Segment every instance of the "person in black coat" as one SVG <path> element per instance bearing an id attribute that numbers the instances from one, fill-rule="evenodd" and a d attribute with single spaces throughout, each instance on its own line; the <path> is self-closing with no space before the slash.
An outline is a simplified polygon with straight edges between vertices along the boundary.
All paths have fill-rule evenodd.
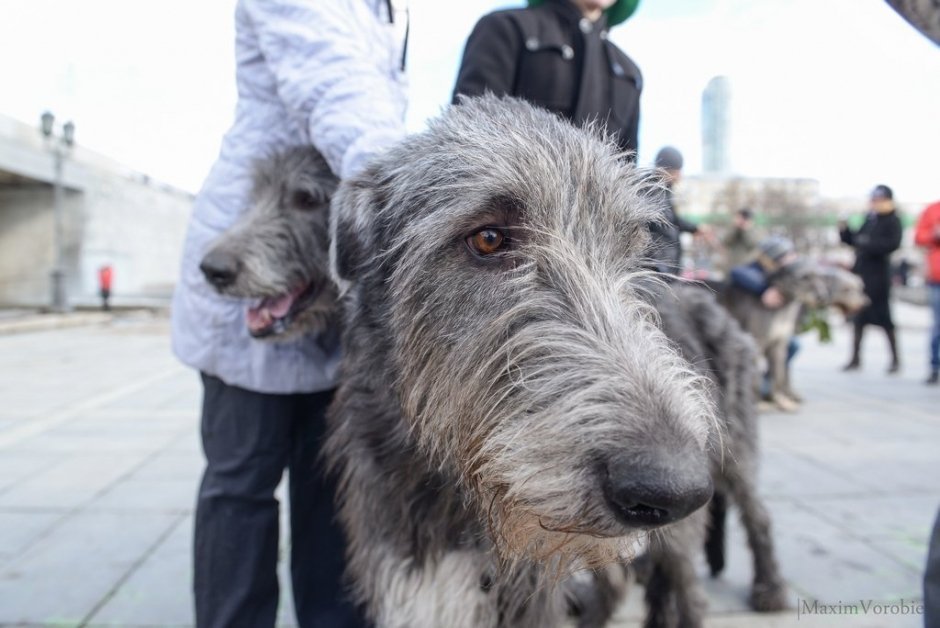
<path id="1" fill-rule="evenodd" d="M 672 146 L 665 146 L 658 152 L 655 161 L 656 168 L 662 181 L 662 187 L 654 188 L 653 201 L 663 209 L 665 220 L 648 224 L 651 236 L 651 244 L 648 255 L 651 263 L 651 268 L 660 272 L 673 275 L 679 274 L 682 267 L 682 250 L 681 233 L 689 233 L 712 238 L 711 231 L 704 225 L 698 225 L 678 215 L 675 207 L 674 188 L 681 178 L 683 158 L 680 152 Z"/>
<path id="2" fill-rule="evenodd" d="M 528 8 L 498 11 L 481 18 L 468 39 L 454 90 L 453 101 L 459 103 L 459 96 L 477 96 L 487 92 L 518 97 L 554 112 L 579 125 L 594 120 L 603 123 L 624 151 L 632 151 L 630 159 L 634 160 L 637 147 L 642 77 L 639 69 L 632 60 L 608 39 L 608 28 L 627 19 L 640 0 L 529 0 Z"/>
<path id="3" fill-rule="evenodd" d="M 866 295 L 871 301 L 870 305 L 858 313 L 854 320 L 854 337 L 852 358 L 844 369 L 848 371 L 860 368 L 860 349 L 865 325 L 881 326 L 888 336 L 892 359 L 888 373 L 895 373 L 901 368 L 895 328 L 892 318 L 889 303 L 891 283 L 890 255 L 901 246 L 902 226 L 894 204 L 892 191 L 887 185 L 877 185 L 872 192 L 870 199 L 870 210 L 863 225 L 856 231 L 850 230 L 844 220 L 840 222 L 840 238 L 844 243 L 854 247 L 856 255 L 853 271 L 862 278 Z"/>

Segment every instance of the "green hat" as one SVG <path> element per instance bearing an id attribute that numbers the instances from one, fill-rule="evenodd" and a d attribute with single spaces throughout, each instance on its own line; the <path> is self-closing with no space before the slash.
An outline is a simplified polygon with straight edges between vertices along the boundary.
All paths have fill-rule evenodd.
<path id="1" fill-rule="evenodd" d="M 638 6 L 640 0 L 617 0 L 612 6 L 605 10 L 608 25 L 611 27 L 615 26 L 627 20 L 634 13 Z M 544 4 L 545 0 L 528 0 L 528 7 L 536 7 Z"/>

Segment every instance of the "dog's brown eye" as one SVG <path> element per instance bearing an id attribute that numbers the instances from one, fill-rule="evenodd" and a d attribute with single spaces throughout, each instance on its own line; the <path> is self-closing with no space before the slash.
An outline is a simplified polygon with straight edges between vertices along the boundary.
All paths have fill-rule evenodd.
<path id="1" fill-rule="evenodd" d="M 506 242 L 506 237 L 500 230 L 493 228 L 484 228 L 477 232 L 467 238 L 468 245 L 477 253 L 481 255 L 489 255 L 498 252 Z"/>
<path id="2" fill-rule="evenodd" d="M 295 207 L 302 210 L 311 210 L 316 208 L 319 204 L 318 200 L 313 195 L 306 191 L 302 190 L 299 190 L 294 192 L 292 200 Z"/>

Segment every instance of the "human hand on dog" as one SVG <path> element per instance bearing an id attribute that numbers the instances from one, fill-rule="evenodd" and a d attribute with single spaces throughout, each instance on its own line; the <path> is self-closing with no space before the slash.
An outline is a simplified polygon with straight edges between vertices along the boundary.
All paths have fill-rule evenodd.
<path id="1" fill-rule="evenodd" d="M 762 305 L 770 309 L 776 309 L 780 307 L 784 304 L 784 298 L 781 292 L 776 287 L 770 286 L 761 296 Z"/>

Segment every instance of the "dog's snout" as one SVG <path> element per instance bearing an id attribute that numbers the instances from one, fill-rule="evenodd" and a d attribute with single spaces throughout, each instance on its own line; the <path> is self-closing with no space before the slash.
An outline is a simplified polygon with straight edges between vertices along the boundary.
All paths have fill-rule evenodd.
<path id="1" fill-rule="evenodd" d="M 240 263 L 237 257 L 230 253 L 220 250 L 212 250 L 203 259 L 200 265 L 200 269 L 206 278 L 215 288 L 220 289 L 226 288 L 234 283 L 240 270 Z"/>
<path id="2" fill-rule="evenodd" d="M 617 518 L 625 525 L 650 528 L 674 522 L 690 514 L 705 504 L 712 496 L 713 486 L 706 457 L 702 452 L 688 448 L 682 448 L 675 451 L 644 452 L 643 456 L 630 456 L 622 455 L 608 460 L 602 472 L 602 488 L 606 501 Z"/>

